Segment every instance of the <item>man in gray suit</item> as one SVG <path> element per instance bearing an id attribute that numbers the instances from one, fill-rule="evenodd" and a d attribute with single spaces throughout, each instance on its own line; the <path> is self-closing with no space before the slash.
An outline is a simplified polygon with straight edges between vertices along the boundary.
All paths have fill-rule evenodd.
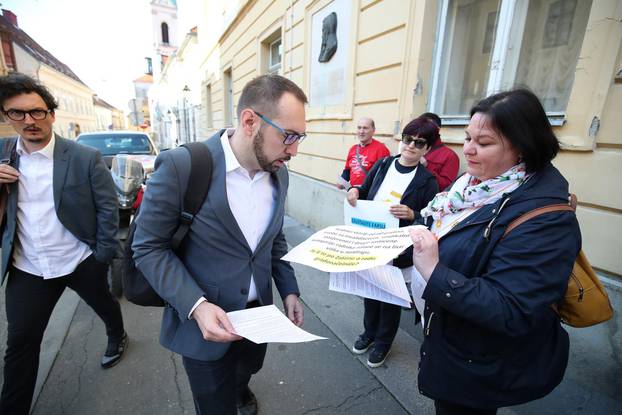
<path id="1" fill-rule="evenodd" d="M 190 154 L 183 148 L 162 152 L 156 161 L 155 171 L 149 181 L 138 218 L 133 246 L 135 263 L 155 289 L 168 304 L 164 311 L 160 339 L 162 346 L 182 355 L 198 414 L 235 414 L 236 408 L 240 414 L 257 414 L 257 400 L 248 387 L 250 377 L 262 367 L 267 345 L 257 345 L 236 335 L 226 315 L 230 311 L 272 304 L 272 279 L 281 297 L 287 317 L 300 327 L 303 321 L 303 313 L 294 272 L 290 265 L 280 259 L 288 250 L 283 233 L 284 203 L 288 186 L 288 174 L 284 163 L 297 154 L 298 143 L 305 137 L 305 105 L 307 99 L 303 91 L 291 81 L 278 75 L 265 75 L 254 79 L 244 87 L 237 106 L 238 125 L 235 130 L 222 130 L 205 142 L 212 154 L 213 171 L 209 193 L 195 218 L 180 250 L 173 253 L 170 241 L 179 224 L 183 197 L 189 178 Z"/>
<path id="2" fill-rule="evenodd" d="M 66 286 L 74 290 L 91 306 L 105 323 L 108 337 L 108 345 L 101 363 L 102 367 L 109 368 L 120 360 L 127 344 L 119 303 L 109 292 L 107 280 L 108 264 L 117 250 L 118 205 L 111 176 L 98 151 L 62 138 L 52 132 L 57 105 L 51 93 L 42 85 L 26 75 L 15 73 L 0 78 L 0 106 L 5 117 L 18 134 L 17 138 L 1 139 L 0 185 L 3 192 L 9 192 L 2 224 L 2 257 L 0 283 L 4 282 L 7 272 L 6 303 L 8 334 L 4 373 L 4 382 L 0 399 L 0 414 L 28 414 L 36 381 L 42 337 L 54 307 Z"/>

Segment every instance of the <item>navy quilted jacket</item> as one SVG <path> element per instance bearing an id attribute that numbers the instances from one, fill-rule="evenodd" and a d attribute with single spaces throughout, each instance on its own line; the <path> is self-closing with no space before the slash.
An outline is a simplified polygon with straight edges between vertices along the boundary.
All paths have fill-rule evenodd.
<path id="1" fill-rule="evenodd" d="M 423 294 L 426 301 L 424 340 L 420 353 L 419 378 L 420 392 L 429 397 L 477 408 L 495 408 L 523 403 L 545 396 L 561 382 L 567 365 L 569 345 L 568 336 L 550 305 L 560 300 L 563 296 L 572 267 L 581 245 L 581 236 L 575 213 L 566 211 L 543 214 L 519 226 L 502 239 L 505 228 L 513 219 L 537 207 L 568 202 L 568 183 L 550 163 L 544 170 L 531 176 L 523 185 L 496 203 L 482 207 L 439 240 L 440 263 L 435 269 Z"/>

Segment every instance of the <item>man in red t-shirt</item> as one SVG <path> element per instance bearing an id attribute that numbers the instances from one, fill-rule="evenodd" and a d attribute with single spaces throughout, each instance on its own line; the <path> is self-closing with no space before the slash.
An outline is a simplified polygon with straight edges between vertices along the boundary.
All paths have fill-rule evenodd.
<path id="1" fill-rule="evenodd" d="M 343 189 L 347 187 L 362 185 L 368 173 L 376 162 L 381 159 L 390 155 L 389 149 L 382 143 L 372 138 L 375 131 L 375 122 L 370 118 L 364 117 L 359 120 L 357 126 L 357 136 L 360 142 L 350 148 L 346 161 L 345 167 L 341 175 L 342 181 L 336 185 L 338 188 Z M 346 186 L 347 182 L 349 182 L 349 186 Z"/>
<path id="2" fill-rule="evenodd" d="M 456 179 L 459 168 L 459 159 L 456 153 L 444 144 L 443 144 L 439 134 L 439 137 L 424 157 L 419 160 L 435 177 L 439 187 L 439 191 L 443 191 Z M 436 124 L 440 129 L 442 125 L 441 119 L 437 114 L 428 112 L 419 116 L 427 118 Z"/>

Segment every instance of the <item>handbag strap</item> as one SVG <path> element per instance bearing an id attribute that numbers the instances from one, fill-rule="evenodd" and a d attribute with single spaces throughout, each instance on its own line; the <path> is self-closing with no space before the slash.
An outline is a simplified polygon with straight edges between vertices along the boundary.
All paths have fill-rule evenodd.
<path id="1" fill-rule="evenodd" d="M 356 146 L 356 158 L 359 164 L 359 165 L 365 174 L 367 176 L 369 172 L 368 171 L 363 164 L 361 160 L 359 151 L 360 147 L 360 146 L 358 143 Z"/>
<path id="2" fill-rule="evenodd" d="M 0 156 L 1 162 L 12 165 L 15 160 L 17 137 L 13 137 L 3 140 L 2 153 Z"/>
<path id="3" fill-rule="evenodd" d="M 509 233 L 514 229 L 523 223 L 540 215 L 551 212 L 560 211 L 576 211 L 577 201 L 576 195 L 570 194 L 568 198 L 569 200 L 567 204 L 555 204 L 542 207 L 534 209 L 520 216 L 512 221 L 507 227 L 501 239 L 502 239 Z"/>

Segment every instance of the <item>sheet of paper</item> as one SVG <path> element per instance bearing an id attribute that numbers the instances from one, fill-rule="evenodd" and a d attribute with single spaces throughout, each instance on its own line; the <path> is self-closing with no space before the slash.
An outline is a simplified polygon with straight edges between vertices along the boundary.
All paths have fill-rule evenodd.
<path id="1" fill-rule="evenodd" d="M 423 316 L 425 307 L 425 300 L 422 299 L 422 295 L 427 285 L 427 283 L 415 267 L 413 265 L 412 269 L 411 292 L 415 306 L 420 315 Z"/>
<path id="2" fill-rule="evenodd" d="M 357 201 L 356 207 L 352 207 L 346 199 L 344 199 L 344 219 L 345 225 L 350 225 L 376 229 L 387 229 L 399 227 L 399 220 L 388 211 L 391 204 L 385 202 L 361 200 Z"/>
<path id="3" fill-rule="evenodd" d="M 303 330 L 295 325 L 274 305 L 265 306 L 230 312 L 227 315 L 237 334 L 257 344 L 266 343 L 295 343 L 313 341 L 327 338 L 314 335 Z"/>
<path id="4" fill-rule="evenodd" d="M 338 184 L 344 187 L 346 191 L 350 189 L 352 187 L 349 181 L 345 180 L 341 175 L 337 176 L 337 184 Z"/>
<path id="5" fill-rule="evenodd" d="M 393 266 L 386 265 L 360 271 L 337 273 L 331 273 L 330 278 L 329 289 L 335 291 L 356 295 L 406 307 L 411 307 L 410 299 L 403 275 L 400 269 Z"/>
<path id="6" fill-rule="evenodd" d="M 317 232 L 286 254 L 282 259 L 302 264 L 327 272 L 347 272 L 368 269 L 376 266 L 385 265 L 407 248 L 413 244 L 407 227 L 394 229 L 372 229 L 353 226 L 331 226 Z"/>

